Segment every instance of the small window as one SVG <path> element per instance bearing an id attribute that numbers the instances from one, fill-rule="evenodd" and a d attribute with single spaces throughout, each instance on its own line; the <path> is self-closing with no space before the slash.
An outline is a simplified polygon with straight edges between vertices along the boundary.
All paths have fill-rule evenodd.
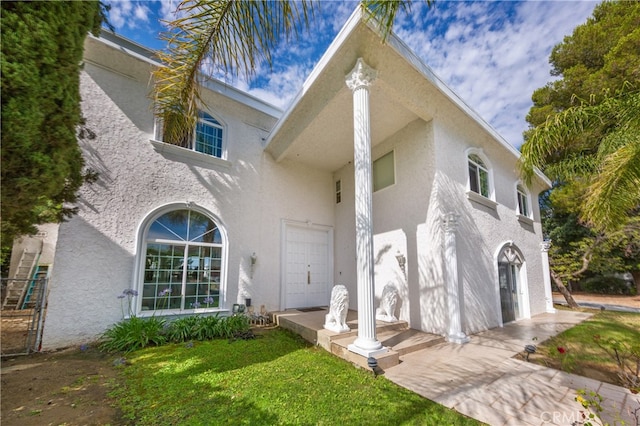
<path id="1" fill-rule="evenodd" d="M 184 137 L 178 140 L 174 140 L 166 134 L 162 135 L 162 141 L 174 145 L 218 158 L 224 158 L 223 135 L 223 127 L 220 122 L 204 111 L 198 111 L 198 119 L 195 128 Z M 162 130 L 164 133 L 166 122 L 159 120 L 156 128 Z"/>
<path id="2" fill-rule="evenodd" d="M 469 189 L 487 198 L 490 198 L 490 192 L 489 171 L 483 160 L 476 154 L 470 154 L 468 157 L 469 183 Z"/>
<path id="3" fill-rule="evenodd" d="M 340 203 L 341 201 L 341 180 L 339 180 L 335 182 L 335 188 L 336 200 L 336 204 Z"/>
<path id="4" fill-rule="evenodd" d="M 214 156 L 221 159 L 223 154 L 222 137 L 223 129 L 219 122 L 208 114 L 201 111 L 199 117 L 195 132 L 195 151 Z"/>
<path id="5" fill-rule="evenodd" d="M 527 193 L 522 186 L 518 185 L 517 188 L 517 193 L 518 213 L 523 216 L 530 217 L 531 210 L 530 209 L 528 197 Z"/>
<path id="6" fill-rule="evenodd" d="M 373 162 L 373 191 L 375 192 L 395 184 L 395 175 L 394 152 L 393 150 Z"/>

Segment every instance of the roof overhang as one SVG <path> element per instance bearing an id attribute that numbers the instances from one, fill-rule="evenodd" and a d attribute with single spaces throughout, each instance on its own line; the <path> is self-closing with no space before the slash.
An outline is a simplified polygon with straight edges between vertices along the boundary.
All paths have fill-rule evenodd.
<path id="1" fill-rule="evenodd" d="M 372 146 L 379 144 L 415 120 L 420 119 L 428 123 L 437 113 L 438 105 L 444 102 L 451 102 L 466 115 L 484 129 L 499 144 L 516 158 L 520 158 L 520 152 L 511 145 L 456 94 L 401 40 L 394 34 L 390 34 L 384 43 L 376 22 L 366 17 L 358 6 L 311 73 L 294 99 L 274 128 L 266 142 L 266 149 L 278 162 L 288 159 L 300 162 L 321 170 L 334 171 L 353 160 L 353 104 L 352 93 L 345 81 L 360 56 L 371 67 L 377 71 L 377 78 L 370 88 L 370 117 Z M 540 172 L 536 170 L 536 177 L 545 185 L 550 186 L 552 182 Z"/>

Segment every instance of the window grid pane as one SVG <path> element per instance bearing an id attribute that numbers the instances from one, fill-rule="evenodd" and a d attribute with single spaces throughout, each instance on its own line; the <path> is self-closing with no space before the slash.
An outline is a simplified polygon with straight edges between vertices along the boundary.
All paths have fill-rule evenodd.
<path id="1" fill-rule="evenodd" d="M 197 125 L 195 137 L 196 137 L 195 150 L 200 152 L 220 158 L 222 157 L 222 129 L 200 121 Z"/>
<path id="2" fill-rule="evenodd" d="M 203 214 L 188 210 L 178 210 L 163 215 L 150 226 L 149 236 L 153 237 L 152 227 L 159 222 L 166 223 L 171 217 L 175 226 L 188 229 L 189 237 L 195 234 L 194 241 L 157 242 L 151 237 L 147 243 L 141 297 L 141 310 L 174 310 L 191 309 L 200 307 L 211 308 L 220 307 L 220 284 L 222 273 L 222 255 L 221 234 L 215 223 Z"/>

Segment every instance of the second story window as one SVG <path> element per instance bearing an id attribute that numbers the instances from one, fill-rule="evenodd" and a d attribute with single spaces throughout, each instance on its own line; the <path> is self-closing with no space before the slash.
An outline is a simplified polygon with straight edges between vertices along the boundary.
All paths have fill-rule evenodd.
<path id="1" fill-rule="evenodd" d="M 526 191 L 521 185 L 517 185 L 517 204 L 519 214 L 526 217 L 530 217 L 531 212 L 529 203 L 529 199 Z"/>
<path id="2" fill-rule="evenodd" d="M 468 157 L 469 183 L 469 189 L 487 198 L 490 198 L 490 193 L 489 172 L 487 167 L 481 158 L 476 154 L 470 154 Z"/>
<path id="3" fill-rule="evenodd" d="M 224 129 L 222 124 L 216 119 L 206 112 L 200 110 L 198 113 L 198 118 L 194 128 L 186 135 L 178 137 L 180 139 L 172 138 L 167 132 L 167 121 L 159 119 L 156 123 L 156 138 L 168 144 L 178 146 L 193 151 L 212 156 L 223 160 L 226 156 L 224 141 Z"/>
<path id="4" fill-rule="evenodd" d="M 195 131 L 194 144 L 194 150 L 205 154 L 211 155 L 215 157 L 222 158 L 223 154 L 223 129 L 220 123 L 215 119 L 205 112 L 200 111 L 198 120 Z"/>

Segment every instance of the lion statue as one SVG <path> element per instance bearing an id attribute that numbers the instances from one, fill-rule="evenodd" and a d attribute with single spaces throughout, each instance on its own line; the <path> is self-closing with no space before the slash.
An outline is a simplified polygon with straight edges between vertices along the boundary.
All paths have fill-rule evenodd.
<path id="1" fill-rule="evenodd" d="M 395 312 L 398 299 L 398 292 L 396 288 L 392 283 L 388 283 L 383 289 L 382 295 L 379 308 L 376 311 L 376 319 L 385 322 L 394 322 L 398 321 L 397 317 L 395 316 Z"/>
<path id="2" fill-rule="evenodd" d="M 350 331 L 350 329 L 346 323 L 346 319 L 349 305 L 349 297 L 347 289 L 344 285 L 335 285 L 332 290 L 329 312 L 326 316 L 325 321 L 324 328 L 334 332 L 341 333 Z"/>

